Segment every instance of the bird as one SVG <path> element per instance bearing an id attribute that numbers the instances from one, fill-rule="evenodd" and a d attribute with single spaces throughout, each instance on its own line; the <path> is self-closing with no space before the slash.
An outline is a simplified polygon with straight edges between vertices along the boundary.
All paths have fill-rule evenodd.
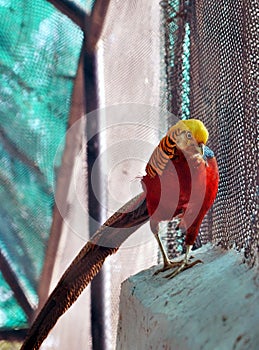
<path id="1" fill-rule="evenodd" d="M 163 262 L 163 267 L 155 272 L 155 274 L 177 267 L 177 269 L 164 277 L 173 278 L 182 271 L 187 269 L 203 261 L 197 260 L 192 263 L 188 262 L 189 255 L 193 245 L 198 235 L 200 226 L 205 215 L 212 205 L 217 195 L 219 178 L 218 167 L 216 159 L 212 150 L 206 146 L 209 135 L 207 129 L 201 121 L 194 119 L 180 121 L 174 126 L 170 128 L 166 135 L 155 149 L 146 167 L 146 174 L 142 179 L 142 183 L 145 193 L 151 229 L 157 241 L 162 254 Z M 185 231 L 186 254 L 183 260 L 175 262 L 170 262 L 164 248 L 158 233 L 159 231 L 159 223 L 162 221 L 169 221 L 175 218 L 181 219 L 178 227 Z"/>
<path id="2" fill-rule="evenodd" d="M 141 226 L 149 220 L 151 229 L 158 243 L 163 259 L 163 266 L 154 273 L 155 275 L 168 271 L 170 272 L 163 277 L 173 278 L 183 271 L 201 262 L 201 260 L 190 262 L 189 258 L 192 247 L 198 235 L 203 218 L 212 205 L 217 195 L 219 176 L 217 162 L 213 151 L 206 145 L 209 136 L 208 131 L 201 120 L 195 119 L 180 120 L 170 128 L 154 150 L 145 168 L 146 173 L 141 180 L 143 191 L 128 202 L 108 219 L 97 231 L 81 250 L 64 273 L 57 285 L 50 295 L 31 326 L 20 350 L 37 350 L 59 318 L 76 300 L 81 293 L 100 270 L 106 258 L 110 255 L 116 253 L 123 242 Z M 164 221 L 169 221 L 174 218 L 179 219 L 179 228 L 185 232 L 186 251 L 183 259 L 179 261 L 170 261 L 159 235 L 159 222 Z"/>

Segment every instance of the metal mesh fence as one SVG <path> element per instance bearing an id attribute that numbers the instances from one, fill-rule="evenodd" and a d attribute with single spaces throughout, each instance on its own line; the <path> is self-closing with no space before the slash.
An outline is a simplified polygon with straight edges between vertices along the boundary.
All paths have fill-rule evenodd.
<path id="1" fill-rule="evenodd" d="M 224 2 L 198 1 L 162 1 L 164 29 L 166 73 L 164 78 L 167 88 L 168 109 L 180 118 L 192 117 L 202 119 L 210 132 L 209 146 L 214 150 L 218 160 L 220 175 L 220 183 L 218 196 L 213 208 L 204 220 L 200 234 L 202 244 L 210 241 L 217 242 L 226 248 L 233 247 L 244 250 L 245 256 L 250 264 L 254 264 L 258 251 L 258 126 L 257 122 L 259 94 L 258 87 L 258 33 L 259 29 L 258 16 L 259 7 L 257 1 L 250 1 L 245 4 L 241 1 L 234 2 L 228 1 Z M 170 253 L 177 256 L 177 247 Z M 174 241 L 178 233 L 174 231 L 173 236 Z M 186 72 L 189 79 L 185 79 Z M 172 124 L 169 118 L 168 123 Z"/>
<path id="2" fill-rule="evenodd" d="M 243 248 L 250 263 L 254 263 L 258 250 L 259 233 L 256 224 L 258 213 L 256 206 L 258 193 L 258 126 L 257 122 L 258 114 L 258 43 L 258 28 L 259 9 L 258 2 L 229 1 L 222 3 L 216 2 L 192 1 L 188 7 L 188 18 L 191 29 L 191 67 L 190 71 L 191 87 L 191 115 L 202 119 L 210 131 L 210 144 L 217 156 L 220 174 L 220 183 L 218 196 L 213 208 L 202 227 L 202 238 L 203 242 L 212 241 L 219 241 L 225 248 L 234 246 L 239 249 Z"/>

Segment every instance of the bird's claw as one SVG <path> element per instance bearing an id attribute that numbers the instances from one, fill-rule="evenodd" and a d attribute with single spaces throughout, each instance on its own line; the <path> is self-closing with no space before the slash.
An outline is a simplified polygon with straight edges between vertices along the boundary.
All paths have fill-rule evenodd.
<path id="1" fill-rule="evenodd" d="M 184 260 L 179 262 L 178 267 L 177 269 L 170 273 L 165 276 L 165 278 L 171 279 L 173 278 L 181 272 L 190 268 L 194 266 L 199 263 L 203 263 L 203 261 L 199 259 L 200 260 L 195 260 L 195 261 L 190 263 Z"/>
<path id="2" fill-rule="evenodd" d="M 169 261 L 165 263 L 163 267 L 154 272 L 153 276 L 154 275 L 156 275 L 162 272 L 164 272 L 168 270 L 179 266 L 179 264 L 183 262 L 184 261 L 177 262 L 173 262 Z"/>
<path id="3" fill-rule="evenodd" d="M 204 262 L 200 259 L 190 263 L 185 260 L 183 260 L 176 262 L 170 262 L 170 261 L 165 264 L 164 265 L 162 268 L 154 272 L 154 275 L 156 275 L 162 272 L 164 272 L 170 269 L 176 268 L 177 269 L 163 277 L 170 279 L 173 278 L 181 272 L 190 268 L 199 263 L 203 263 Z"/>

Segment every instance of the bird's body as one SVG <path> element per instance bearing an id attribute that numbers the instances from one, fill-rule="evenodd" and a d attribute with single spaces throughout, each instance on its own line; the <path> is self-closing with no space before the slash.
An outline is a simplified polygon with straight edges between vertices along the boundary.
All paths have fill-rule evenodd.
<path id="1" fill-rule="evenodd" d="M 186 236 L 186 244 L 193 245 L 197 237 L 202 220 L 214 201 L 217 193 L 218 183 L 218 169 L 215 157 L 209 158 L 206 165 L 195 165 L 195 160 L 187 159 L 181 151 L 178 151 L 176 160 L 168 162 L 164 170 L 162 175 L 157 175 L 151 178 L 148 174 L 142 178 L 142 182 L 144 190 L 146 194 L 147 207 L 149 214 L 151 223 L 155 224 L 164 221 L 172 220 L 175 217 L 181 217 L 187 229 Z"/>
<path id="2" fill-rule="evenodd" d="M 208 133 L 202 122 L 195 120 L 179 121 L 179 122 L 170 128 L 167 134 L 155 149 L 146 167 L 146 174 L 142 179 L 143 193 L 133 199 L 112 216 L 96 233 L 90 242 L 85 245 L 67 269 L 35 320 L 21 349 L 26 350 L 34 350 L 39 348 L 42 342 L 61 315 L 68 309 L 98 272 L 107 256 L 116 252 L 121 244 L 140 226 L 149 220 L 151 228 L 157 240 L 164 259 L 164 266 L 161 271 L 177 267 L 168 277 L 173 277 L 180 272 L 194 265 L 199 261 L 189 264 L 188 259 L 188 254 L 198 234 L 202 220 L 216 197 L 219 177 L 217 163 L 212 151 L 205 145 L 208 138 Z M 158 235 L 158 225 L 160 221 L 169 220 L 176 216 L 181 220 L 180 227 L 185 230 L 187 251 L 184 260 L 172 264 L 168 259 Z"/>

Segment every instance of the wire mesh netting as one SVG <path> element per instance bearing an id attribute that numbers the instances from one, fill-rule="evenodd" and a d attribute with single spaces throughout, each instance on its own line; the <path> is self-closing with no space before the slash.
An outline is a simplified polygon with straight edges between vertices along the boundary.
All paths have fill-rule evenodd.
<path id="1" fill-rule="evenodd" d="M 138 177 L 144 174 L 145 163 L 160 137 L 159 130 L 165 122 L 159 119 L 160 83 L 160 7 L 158 2 L 154 3 L 143 0 L 130 2 L 112 1 L 110 5 L 101 39 L 99 46 L 99 58 L 102 65 L 99 72 L 99 86 L 104 88 L 99 92 L 102 107 L 114 105 L 112 112 L 106 111 L 106 143 L 107 157 L 105 173 L 106 181 L 106 199 L 107 217 L 138 193 L 142 191 Z M 110 348 L 115 349 L 118 317 L 120 285 L 127 277 L 156 263 L 156 243 L 149 231 L 150 226 L 146 225 L 130 237 L 115 255 L 110 258 L 106 267 L 106 285 L 111 287 L 106 299 L 107 313 L 111 320 Z M 110 120 L 112 128 L 107 126 Z"/>
<path id="2" fill-rule="evenodd" d="M 1 183 L 0 192 L 1 237 L 0 242 L 1 253 L 10 265 L 17 279 L 33 308 L 37 305 L 37 287 L 44 259 L 44 254 L 52 220 L 53 192 L 55 181 L 55 171 L 53 163 L 57 147 L 66 131 L 67 119 L 70 107 L 70 97 L 77 68 L 77 63 L 82 41 L 82 33 L 76 26 L 47 2 L 39 1 L 0 1 L 0 10 L 0 88 L 1 92 L 0 139 L 1 164 L 0 177 Z M 1 329 L 26 327 L 28 323 L 27 316 L 21 308 L 10 287 L 1 273 L 0 324 Z"/>
<path id="3" fill-rule="evenodd" d="M 168 109 L 180 118 L 193 117 L 204 121 L 210 132 L 209 144 L 215 152 L 218 160 L 220 172 L 220 184 L 218 196 L 213 208 L 204 220 L 200 235 L 203 244 L 209 241 L 219 242 L 225 248 L 234 247 L 244 250 L 248 262 L 253 265 L 258 257 L 258 181 L 258 101 L 259 97 L 258 86 L 258 18 L 259 8 L 257 2 L 251 1 L 245 5 L 241 1 L 235 2 L 234 10 L 230 1 L 224 3 L 197 1 L 162 1 L 164 27 L 166 72 L 165 77 L 168 105 Z M 173 244 L 172 255 L 177 255 L 177 249 L 181 251 L 181 243 L 176 248 Z M 171 237 L 176 240 L 178 233 L 173 232 Z M 171 233 L 171 228 L 167 228 L 167 235 Z"/>
<path id="4" fill-rule="evenodd" d="M 233 8 L 231 2 L 224 2 L 224 5 L 214 2 L 195 1 L 188 9 L 191 29 L 191 69 L 190 73 L 191 83 L 191 114 L 204 120 L 210 131 L 210 144 L 217 156 L 220 174 L 220 185 L 217 200 L 202 229 L 202 238 L 203 242 L 212 241 L 218 241 L 225 247 L 233 247 L 245 250 L 245 255 L 250 263 L 254 264 L 258 251 L 259 232 L 256 224 L 258 216 L 258 207 L 256 207 L 258 196 L 258 100 L 259 96 L 258 85 L 258 25 L 259 7 L 257 1 L 249 1 L 246 5 L 241 1 L 236 1 Z"/>

